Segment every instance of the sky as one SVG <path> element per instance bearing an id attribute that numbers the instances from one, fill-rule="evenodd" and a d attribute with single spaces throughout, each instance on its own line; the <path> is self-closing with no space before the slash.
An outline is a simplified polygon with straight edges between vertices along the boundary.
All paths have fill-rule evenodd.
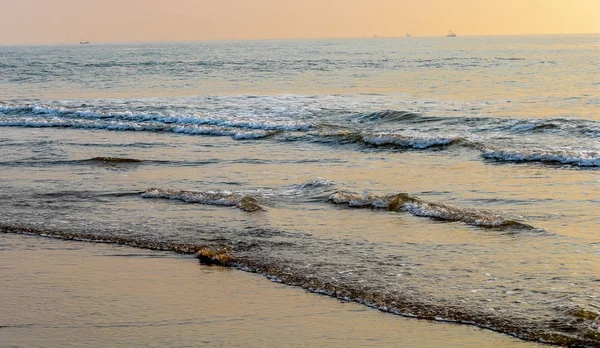
<path id="1" fill-rule="evenodd" d="M 0 44 L 45 43 L 77 42 L 81 39 L 97 42 L 224 40 L 313 38 L 404 36 L 408 32 L 414 36 L 441 36 L 452 30 L 460 35 L 501 35 L 575 33 L 600 33 L 600 0 L 330 0 L 0 0 Z"/>

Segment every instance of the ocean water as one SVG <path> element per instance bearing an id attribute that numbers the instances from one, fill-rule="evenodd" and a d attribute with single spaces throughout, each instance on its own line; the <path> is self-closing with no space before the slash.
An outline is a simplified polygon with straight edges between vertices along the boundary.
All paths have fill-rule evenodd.
<path id="1" fill-rule="evenodd" d="M 239 269 L 263 273 L 274 280 L 405 316 L 471 324 L 530 340 L 577 346 L 599 346 L 600 166 L 600 35 L 570 36 L 365 39 L 45 46 L 0 46 L 0 231 L 7 233 L 23 233 L 124 244 L 135 247 L 192 253 L 203 246 L 228 248 Z"/>

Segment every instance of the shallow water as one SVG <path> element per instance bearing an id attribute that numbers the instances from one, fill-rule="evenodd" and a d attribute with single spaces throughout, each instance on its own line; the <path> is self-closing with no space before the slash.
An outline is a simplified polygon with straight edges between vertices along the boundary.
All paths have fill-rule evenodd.
<path id="1" fill-rule="evenodd" d="M 299 289 L 272 283 L 261 277 L 218 267 L 199 266 L 195 260 L 167 252 L 152 252 L 125 247 L 38 239 L 31 237 L 8 235 L 1 239 L 0 267 L 5 283 L 2 289 L 2 308 L 0 315 L 1 346 L 88 347 L 92 345 L 123 347 L 172 346 L 182 347 L 213 346 L 260 347 L 271 346 L 303 347 L 307 346 L 356 347 L 370 346 L 469 347 L 491 346 L 498 347 L 533 347 L 540 346 L 472 327 L 406 319 L 380 313 L 362 306 L 311 295 Z"/>
<path id="2" fill-rule="evenodd" d="M 229 247 L 239 268 L 271 274 L 278 280 L 403 315 L 456 321 L 481 326 L 522 338 L 564 344 L 596 346 L 600 340 L 596 318 L 600 311 L 598 261 L 600 126 L 598 115 L 598 36 L 547 36 L 496 38 L 289 41 L 128 45 L 25 47 L 0 47 L 0 63 L 5 67 L 0 82 L 0 150 L 1 230 L 114 242 L 144 248 L 192 252 L 202 246 Z"/>

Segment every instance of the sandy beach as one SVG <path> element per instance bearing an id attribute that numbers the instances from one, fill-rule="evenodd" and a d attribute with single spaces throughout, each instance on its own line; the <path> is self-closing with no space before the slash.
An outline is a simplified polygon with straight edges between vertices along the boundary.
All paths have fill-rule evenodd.
<path id="1" fill-rule="evenodd" d="M 473 327 L 408 319 L 383 313 L 363 306 L 308 293 L 304 290 L 273 283 L 261 276 L 231 269 L 199 265 L 192 257 L 166 252 L 155 252 L 108 244 L 92 244 L 84 242 L 69 242 L 32 236 L 3 234 L 0 243 L 0 271 L 4 279 L 1 292 L 0 331 L 0 347 L 83 347 L 96 346 L 129 347 L 167 346 L 176 347 L 208 346 L 249 347 L 280 346 L 296 347 L 317 346 L 340 347 L 388 347 L 392 346 L 423 347 L 533 347 L 538 345 L 493 332 Z"/>

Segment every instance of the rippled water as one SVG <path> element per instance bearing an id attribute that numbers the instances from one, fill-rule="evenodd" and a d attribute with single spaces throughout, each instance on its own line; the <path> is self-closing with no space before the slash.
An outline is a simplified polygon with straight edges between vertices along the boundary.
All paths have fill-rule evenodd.
<path id="1" fill-rule="evenodd" d="M 403 315 L 473 324 L 528 339 L 565 344 L 596 346 L 600 343 L 598 255 L 600 138 L 598 52 L 599 36 L 549 36 L 539 37 L 284 41 L 82 46 L 0 47 L 0 148 L 1 230 L 121 243 L 145 248 L 195 252 L 200 246 L 228 247 L 240 268 L 269 274 L 273 279 Z"/>
<path id="2" fill-rule="evenodd" d="M 119 347 L 143 347 L 156 346 L 179 347 L 271 347 L 275 346 L 296 347 L 316 346 L 339 347 L 375 347 L 406 346 L 427 348 L 448 347 L 466 347 L 541 348 L 540 344 L 524 341 L 472 327 L 405 319 L 383 314 L 358 304 L 343 303 L 329 298 L 316 296 L 300 289 L 270 282 L 259 276 L 220 267 L 200 266 L 193 258 L 166 252 L 152 252 L 115 245 L 80 243 L 4 234 L 0 241 L 0 269 L 3 279 L 0 325 L 3 346 L 46 347 L 50 348 L 102 346 Z"/>

